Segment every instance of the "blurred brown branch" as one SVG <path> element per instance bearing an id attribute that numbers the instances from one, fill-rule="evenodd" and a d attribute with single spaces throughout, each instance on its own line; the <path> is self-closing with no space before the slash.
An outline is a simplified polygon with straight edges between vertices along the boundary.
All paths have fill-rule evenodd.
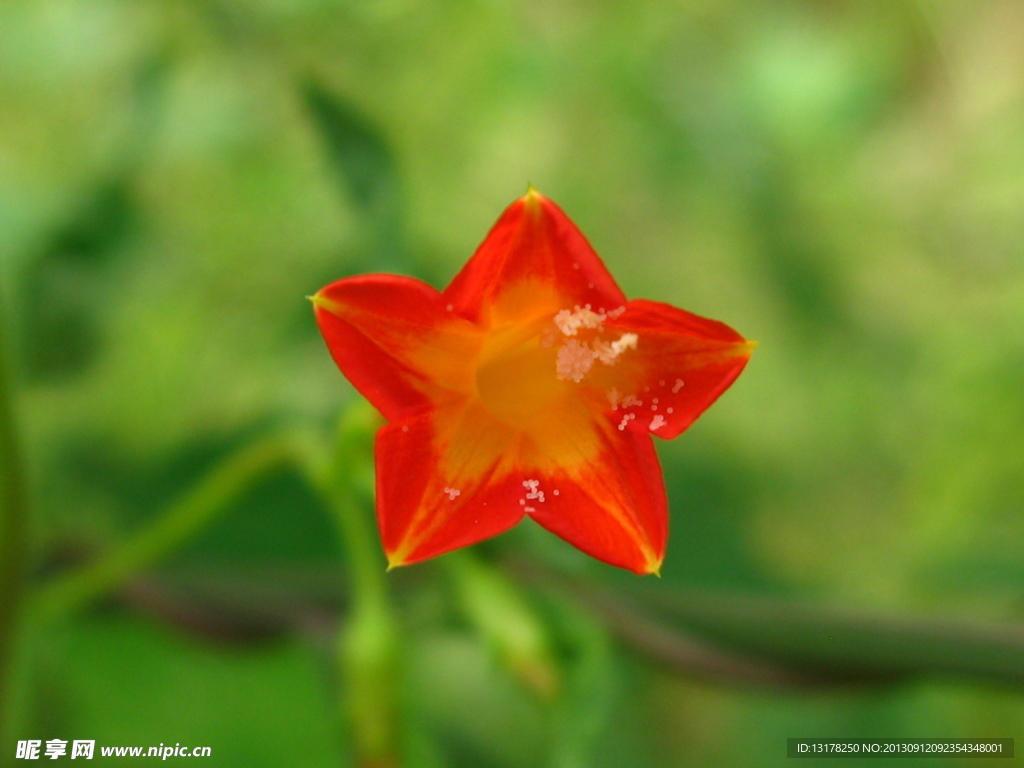
<path id="1" fill-rule="evenodd" d="M 554 585 L 590 608 L 625 646 L 676 673 L 759 686 L 831 686 L 891 684 L 921 677 L 942 676 L 1016 687 L 1024 686 L 1024 626 L 954 619 L 872 614 L 761 597 L 647 586 L 626 589 L 560 576 L 532 562 L 513 566 L 519 575 L 537 586 Z"/>

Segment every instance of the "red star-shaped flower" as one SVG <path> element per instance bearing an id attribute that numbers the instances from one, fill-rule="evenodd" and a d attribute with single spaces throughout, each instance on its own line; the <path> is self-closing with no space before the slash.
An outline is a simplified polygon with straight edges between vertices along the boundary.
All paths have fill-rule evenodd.
<path id="1" fill-rule="evenodd" d="M 670 439 L 681 433 L 734 381 L 748 360 L 754 345 L 726 325 L 657 302 L 627 300 L 583 235 L 556 204 L 532 190 L 506 210 L 472 258 L 443 293 L 412 278 L 389 275 L 358 276 L 331 283 L 312 297 L 318 325 L 339 368 L 389 422 L 376 436 L 377 515 L 384 548 L 391 567 L 420 561 L 501 533 L 527 517 L 601 561 L 640 573 L 658 572 L 664 555 L 668 524 L 665 490 L 651 434 Z"/>

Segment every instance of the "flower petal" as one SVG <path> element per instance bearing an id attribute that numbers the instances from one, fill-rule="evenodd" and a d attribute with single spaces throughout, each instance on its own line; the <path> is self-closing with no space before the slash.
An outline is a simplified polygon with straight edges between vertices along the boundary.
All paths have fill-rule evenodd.
<path id="1" fill-rule="evenodd" d="M 604 562 L 640 573 L 657 572 L 663 559 L 668 531 L 667 500 L 651 433 L 668 438 L 680 433 L 727 388 L 745 366 L 754 345 L 727 326 L 657 302 L 627 301 L 583 235 L 556 205 L 532 189 L 506 210 L 469 262 L 443 293 L 408 277 L 373 275 L 336 281 L 313 297 L 317 320 L 334 359 L 346 376 L 391 422 L 377 437 L 377 507 L 381 536 L 391 567 L 423 560 L 501 533 L 528 515 L 566 541 Z"/>
<path id="2" fill-rule="evenodd" d="M 629 301 L 624 313 L 608 322 L 606 328 L 636 335 L 636 347 L 623 355 L 616 366 L 604 370 L 599 383 L 606 388 L 619 431 L 641 428 L 667 440 L 680 434 L 730 386 L 746 365 L 755 345 L 726 325 L 665 304 L 644 300 Z"/>
<path id="3" fill-rule="evenodd" d="M 584 552 L 604 562 L 642 574 L 658 573 L 664 555 L 668 530 L 667 502 L 659 462 L 650 436 L 635 430 L 617 431 L 613 425 L 605 424 L 601 430 L 601 449 L 595 460 L 579 462 L 568 456 L 565 467 L 550 473 L 535 489 L 543 494 L 539 502 L 531 501 L 526 512 L 542 526 Z"/>
<path id="4" fill-rule="evenodd" d="M 471 364 L 480 348 L 482 336 L 474 326 L 450 311 L 441 293 L 418 280 L 394 275 L 368 275 L 339 280 L 327 286 L 312 297 L 318 324 L 335 362 L 352 384 L 389 420 L 393 421 L 436 406 L 473 388 Z"/>
<path id="5" fill-rule="evenodd" d="M 507 459 L 515 439 L 514 432 L 491 418 L 477 406 L 471 404 L 451 407 L 384 427 L 378 433 L 376 446 L 378 523 L 384 547 L 392 567 L 424 560 L 496 535 L 515 525 L 525 512 L 517 503 Z"/>
<path id="6" fill-rule="evenodd" d="M 492 327 L 526 320 L 547 312 L 552 315 L 560 309 L 589 304 L 596 309 L 614 309 L 625 304 L 625 298 L 601 260 L 580 231 L 556 204 L 532 190 L 508 207 L 473 256 L 444 292 L 446 300 L 454 305 L 457 313 L 471 320 Z"/>

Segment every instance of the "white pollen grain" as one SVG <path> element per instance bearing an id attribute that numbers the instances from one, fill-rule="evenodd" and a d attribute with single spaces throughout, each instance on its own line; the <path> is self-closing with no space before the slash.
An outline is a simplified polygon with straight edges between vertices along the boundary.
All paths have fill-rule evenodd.
<path id="1" fill-rule="evenodd" d="M 629 349 L 635 349 L 637 339 L 636 334 L 623 334 L 619 339 L 610 343 L 602 340 L 595 340 L 594 343 L 595 354 L 598 360 L 604 364 L 611 366 L 615 364 L 622 353 Z"/>
<path id="2" fill-rule="evenodd" d="M 450 312 L 453 311 L 454 307 L 454 305 L 452 304 L 447 304 L 446 306 L 446 310 Z"/>
<path id="3" fill-rule="evenodd" d="M 619 339 L 611 343 L 611 347 L 616 357 L 627 350 L 636 349 L 638 341 L 638 336 L 634 333 L 624 333 Z"/>
<path id="4" fill-rule="evenodd" d="M 666 410 L 666 411 L 668 414 L 672 414 L 674 412 L 674 408 L 670 407 L 669 406 Z"/>
<path id="5" fill-rule="evenodd" d="M 674 394 L 679 392 L 679 390 L 683 388 L 684 384 L 683 379 L 677 378 L 673 386 L 672 391 Z"/>
<path id="6" fill-rule="evenodd" d="M 558 489 L 554 489 L 552 492 L 553 495 L 556 496 L 560 495 L 560 491 Z"/>
<path id="7" fill-rule="evenodd" d="M 636 333 L 623 333 L 616 341 L 608 341 L 598 335 L 605 331 L 603 323 L 610 315 L 602 309 L 594 310 L 589 302 L 582 307 L 577 305 L 571 310 L 559 310 L 552 319 L 557 332 L 570 339 L 562 344 L 556 355 L 556 377 L 560 380 L 569 380 L 578 383 L 590 372 L 596 360 L 606 365 L 614 365 L 623 353 L 637 347 L 638 337 Z M 549 336 L 541 339 L 541 345 L 544 349 L 556 343 Z M 584 331 L 595 331 L 585 340 L 576 339 Z M 612 312 L 621 313 L 623 306 Z"/>
<path id="8" fill-rule="evenodd" d="M 560 380 L 571 380 L 578 383 L 587 375 L 593 366 L 595 358 L 595 352 L 586 344 L 575 340 L 571 340 L 558 349 L 556 357 L 556 377 Z"/>
<path id="9" fill-rule="evenodd" d="M 659 429 L 667 423 L 662 415 L 656 414 L 652 420 L 649 425 L 649 429 L 653 431 Z"/>
<path id="10" fill-rule="evenodd" d="M 460 495 L 461 495 L 461 491 L 455 488 L 445 487 L 442 492 L 452 501 Z"/>
<path id="11" fill-rule="evenodd" d="M 582 307 L 576 305 L 573 310 L 560 310 L 553 318 L 555 324 L 565 336 L 576 336 L 580 329 L 592 329 L 601 330 L 606 316 L 603 312 L 594 312 L 589 303 Z"/>
<path id="12" fill-rule="evenodd" d="M 542 503 L 545 501 L 545 493 L 539 489 L 539 480 L 523 480 L 523 486 L 527 489 L 527 493 L 525 495 L 525 499 Z"/>
<path id="13" fill-rule="evenodd" d="M 613 411 L 618 409 L 619 404 L 621 401 L 621 395 L 616 387 L 612 387 L 606 392 Z"/>

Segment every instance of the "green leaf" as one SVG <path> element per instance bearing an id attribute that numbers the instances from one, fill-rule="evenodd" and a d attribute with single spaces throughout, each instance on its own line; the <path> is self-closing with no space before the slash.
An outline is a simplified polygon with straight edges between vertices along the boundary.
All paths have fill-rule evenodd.
<path id="1" fill-rule="evenodd" d="M 212 747 L 209 765 L 230 766 L 288 765 L 293 755 L 302 754 L 301 764 L 313 768 L 347 765 L 338 755 L 338 741 L 330 709 L 325 704 L 318 656 L 302 643 L 287 639 L 247 649 L 246 653 L 165 632 L 150 621 L 126 615 L 92 616 L 66 626 L 64 639 L 44 634 L 38 653 L 51 661 L 40 669 L 39 709 L 57 731 L 87 734 L 96 741 L 96 758 L 100 745 L 133 744 L 155 746 L 161 743 Z M 96 760 L 101 765 L 129 765 L 131 760 Z M 33 728 L 45 727 L 37 721 Z"/>
<path id="2" fill-rule="evenodd" d="M 521 682 L 542 698 L 551 700 L 561 688 L 560 674 L 551 653 L 549 630 L 522 589 L 501 571 L 469 550 L 452 553 L 444 559 L 461 608 L 467 619 L 508 670 Z"/>
<path id="3" fill-rule="evenodd" d="M 388 143 L 377 126 L 353 106 L 317 83 L 310 81 L 303 86 L 304 96 L 317 128 L 323 139 L 334 175 L 356 210 L 357 218 L 366 224 L 366 233 L 380 260 L 387 262 L 400 259 L 403 249 L 402 225 L 404 218 L 403 196 L 396 161 Z"/>

